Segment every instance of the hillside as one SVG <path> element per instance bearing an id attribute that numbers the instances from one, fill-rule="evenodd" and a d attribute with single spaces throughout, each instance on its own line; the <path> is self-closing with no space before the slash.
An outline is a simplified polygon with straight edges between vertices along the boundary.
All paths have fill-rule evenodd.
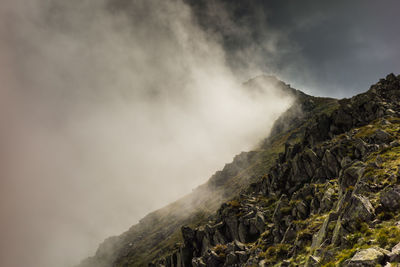
<path id="1" fill-rule="evenodd" d="M 89 258 L 81 263 L 80 267 L 95 266 L 143 266 L 161 255 L 169 253 L 176 243 L 182 242 L 181 229 L 182 224 L 195 227 L 207 222 L 210 216 L 217 211 L 221 204 L 233 198 L 268 171 L 278 157 L 285 149 L 285 143 L 297 143 L 304 135 L 307 123 L 303 124 L 302 120 L 311 122 L 311 117 L 323 112 L 328 112 L 333 107 L 337 105 L 337 101 L 329 98 L 320 98 L 309 96 L 270 76 L 260 76 L 243 84 L 250 90 L 254 90 L 260 82 L 271 83 L 280 89 L 283 94 L 293 95 L 296 99 L 292 107 L 274 125 L 270 137 L 265 139 L 255 151 L 243 152 L 236 156 L 232 162 L 226 165 L 221 171 L 217 171 L 208 181 L 183 198 L 161 209 L 151 213 L 120 236 L 109 238 L 101 244 L 94 257 Z"/>
<path id="2" fill-rule="evenodd" d="M 399 224 L 400 194 L 399 161 L 400 144 L 400 77 L 391 74 L 371 87 L 367 92 L 348 99 L 339 100 L 309 96 L 279 81 L 282 91 L 293 95 L 296 99 L 292 107 L 277 120 L 270 134 L 256 150 L 240 154 L 207 182 L 182 199 L 150 214 L 122 235 L 108 239 L 99 248 L 95 256 L 84 261 L 80 266 L 183 266 L 342 266 L 374 266 L 400 261 L 400 228 Z M 265 76 L 256 79 L 271 79 Z"/>

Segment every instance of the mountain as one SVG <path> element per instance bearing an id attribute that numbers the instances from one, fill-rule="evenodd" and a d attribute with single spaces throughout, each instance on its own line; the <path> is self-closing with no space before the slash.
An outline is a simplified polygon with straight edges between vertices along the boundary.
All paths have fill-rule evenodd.
<path id="1" fill-rule="evenodd" d="M 373 86 L 366 92 L 348 99 L 339 100 L 309 96 L 270 76 L 261 76 L 249 81 L 245 85 L 252 89 L 259 79 L 266 79 L 277 84 L 284 94 L 290 94 L 296 99 L 293 105 L 276 121 L 270 134 L 255 150 L 237 155 L 232 162 L 216 173 L 204 184 L 182 199 L 148 215 L 137 224 L 120 236 L 109 238 L 101 245 L 94 256 L 83 261 L 79 267 L 108 266 L 311 266 L 374 266 L 400 261 L 400 198 L 400 76 L 391 74 Z"/>

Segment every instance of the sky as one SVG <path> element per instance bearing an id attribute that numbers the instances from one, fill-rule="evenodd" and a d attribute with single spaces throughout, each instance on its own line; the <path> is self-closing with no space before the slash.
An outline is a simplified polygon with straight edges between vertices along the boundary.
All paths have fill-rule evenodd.
<path id="1" fill-rule="evenodd" d="M 98 244 L 108 236 L 122 233 L 151 211 L 160 208 L 190 192 L 242 151 L 253 149 L 262 138 L 266 137 L 275 119 L 291 105 L 293 98 L 283 96 L 271 84 L 260 84 L 264 91 L 248 92 L 240 84 L 260 74 L 272 74 L 306 93 L 323 96 L 348 97 L 368 89 L 370 85 L 391 72 L 400 73 L 397 1 L 323 1 L 260 1 L 124 0 L 2 0 L 0 4 L 0 175 L 0 212 L 2 219 L 0 246 L 0 266 L 62 267 L 71 266 L 95 252 Z"/>
<path id="2" fill-rule="evenodd" d="M 393 0 L 375 1 L 371 0 L 337 1 L 325 1 L 311 0 L 299 1 L 293 0 L 283 1 L 275 0 L 229 1 L 225 0 L 209 1 L 185 0 L 193 5 L 198 19 L 205 29 L 221 34 L 231 65 L 248 68 L 248 64 L 254 64 L 256 69 L 262 72 L 272 73 L 301 90 L 316 95 L 339 97 L 348 97 L 367 90 L 372 83 L 392 72 L 396 74 L 400 73 L 400 32 L 399 1 Z M 256 60 L 248 61 L 249 56 L 257 55 Z"/>

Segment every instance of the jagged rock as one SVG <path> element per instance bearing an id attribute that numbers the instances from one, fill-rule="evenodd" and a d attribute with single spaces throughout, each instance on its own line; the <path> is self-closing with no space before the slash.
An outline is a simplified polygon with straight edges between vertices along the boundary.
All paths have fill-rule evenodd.
<path id="1" fill-rule="evenodd" d="M 355 154 L 357 158 L 362 159 L 366 154 L 368 150 L 367 144 L 360 138 L 358 138 L 354 140 L 354 146 L 356 149 Z"/>
<path id="2" fill-rule="evenodd" d="M 329 188 L 325 191 L 324 195 L 321 200 L 320 207 L 320 213 L 324 213 L 331 209 L 335 203 L 334 202 L 333 195 L 335 194 L 335 190 L 333 188 Z"/>
<path id="3" fill-rule="evenodd" d="M 352 159 L 348 156 L 346 156 L 343 158 L 342 159 L 340 163 L 342 169 L 346 169 L 348 167 L 353 163 Z"/>
<path id="4" fill-rule="evenodd" d="M 388 133 L 385 131 L 381 129 L 377 129 L 379 130 L 376 130 L 372 138 L 376 141 L 374 142 L 381 143 L 387 143 L 391 141 L 392 141 L 392 136 Z"/>
<path id="5" fill-rule="evenodd" d="M 240 264 L 241 263 L 245 263 L 248 259 L 249 258 L 248 254 L 244 251 L 238 251 L 234 253 L 238 256 Z"/>
<path id="6" fill-rule="evenodd" d="M 184 241 L 186 245 L 190 245 L 194 242 L 195 236 L 195 231 L 189 227 L 185 226 L 182 226 L 181 230 Z"/>
<path id="7" fill-rule="evenodd" d="M 328 171 L 326 174 L 327 177 L 332 177 L 330 178 L 336 177 L 339 173 L 339 166 L 336 158 L 331 152 L 329 149 L 327 149 L 322 159 L 322 166 Z"/>
<path id="8" fill-rule="evenodd" d="M 342 191 L 343 192 L 351 186 L 354 186 L 363 174 L 365 170 L 365 164 L 362 162 L 358 161 L 351 166 L 342 171 L 339 177 L 339 184 Z"/>
<path id="9" fill-rule="evenodd" d="M 238 225 L 238 220 L 236 216 L 234 215 L 228 216 L 230 217 L 225 218 L 225 222 L 228 228 L 230 235 L 233 240 L 239 240 Z"/>
<path id="10" fill-rule="evenodd" d="M 231 266 L 238 263 L 238 257 L 234 252 L 230 252 L 226 257 L 225 266 Z"/>
<path id="11" fill-rule="evenodd" d="M 306 219 L 309 214 L 308 206 L 307 205 L 305 201 L 300 200 L 295 203 L 295 206 L 292 212 L 292 214 L 295 218 L 304 219 L 302 220 Z"/>
<path id="12" fill-rule="evenodd" d="M 256 215 L 255 220 L 255 226 L 259 232 L 260 234 L 264 232 L 265 228 L 265 220 L 264 215 L 260 212 L 259 211 Z"/>
<path id="13" fill-rule="evenodd" d="M 384 264 L 386 259 L 388 259 L 388 255 L 391 253 L 380 248 L 369 248 L 367 249 L 363 249 L 357 252 L 351 259 L 346 266 L 351 267 L 359 267 L 363 266 L 367 267 L 369 266 L 373 267 L 379 264 Z"/>
<path id="14" fill-rule="evenodd" d="M 326 238 L 329 224 L 332 221 L 337 219 L 338 217 L 336 213 L 330 213 L 326 218 L 323 223 L 320 229 L 314 236 L 312 242 L 311 249 L 314 250 L 320 247 L 324 242 Z"/>
<path id="15" fill-rule="evenodd" d="M 239 236 L 239 240 L 242 242 L 247 243 L 249 238 L 249 232 L 248 227 L 243 223 L 245 222 L 240 222 L 239 225 L 238 232 Z"/>
<path id="16" fill-rule="evenodd" d="M 190 266 L 193 256 L 193 249 L 190 247 L 183 246 L 185 247 L 181 247 L 180 251 L 180 255 L 181 261 L 183 266 Z"/>
<path id="17" fill-rule="evenodd" d="M 341 242 L 341 237 L 342 239 L 345 235 L 344 232 L 345 230 L 343 229 L 342 222 L 341 218 L 339 217 L 336 223 L 335 227 L 333 231 L 332 237 L 331 244 L 336 246 L 340 244 Z"/>
<path id="18" fill-rule="evenodd" d="M 383 207 L 388 210 L 394 211 L 399 209 L 400 207 L 400 186 L 396 185 L 397 186 L 386 188 L 381 194 L 380 201 Z"/>
<path id="19" fill-rule="evenodd" d="M 202 246 L 201 244 L 202 249 L 201 250 L 201 254 L 204 254 L 207 250 L 211 248 L 212 246 L 211 242 L 208 236 L 204 236 L 202 240 Z"/>
<path id="20" fill-rule="evenodd" d="M 366 222 L 371 221 L 374 217 L 374 209 L 368 198 L 358 195 L 353 195 L 351 198 L 348 208 L 344 211 L 343 218 L 344 221 L 346 225 L 350 227 L 351 229 L 355 229 L 356 227 L 357 222 Z"/>
<path id="21" fill-rule="evenodd" d="M 214 244 L 226 244 L 227 242 L 224 236 L 224 235 L 221 234 L 219 230 L 215 230 L 215 232 L 213 238 Z"/>

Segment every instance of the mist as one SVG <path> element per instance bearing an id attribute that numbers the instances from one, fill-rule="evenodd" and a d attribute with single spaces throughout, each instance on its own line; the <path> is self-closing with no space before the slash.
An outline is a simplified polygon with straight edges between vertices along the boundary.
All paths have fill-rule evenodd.
<path id="1" fill-rule="evenodd" d="M 248 92 L 240 85 L 246 80 L 226 63 L 226 54 L 217 34 L 209 34 L 197 25 L 190 8 L 179 0 L 109 1 L 8 0 L 0 2 L 0 78 L 1 162 L 0 211 L 2 215 L 0 250 L 0 265 L 9 267 L 32 266 L 43 267 L 72 266 L 95 252 L 98 244 L 108 236 L 122 233 L 150 211 L 162 207 L 188 193 L 206 180 L 239 152 L 253 148 L 262 138 L 266 137 L 275 119 L 290 106 L 292 99 L 279 93 L 270 84 L 263 85 L 264 91 Z"/>

